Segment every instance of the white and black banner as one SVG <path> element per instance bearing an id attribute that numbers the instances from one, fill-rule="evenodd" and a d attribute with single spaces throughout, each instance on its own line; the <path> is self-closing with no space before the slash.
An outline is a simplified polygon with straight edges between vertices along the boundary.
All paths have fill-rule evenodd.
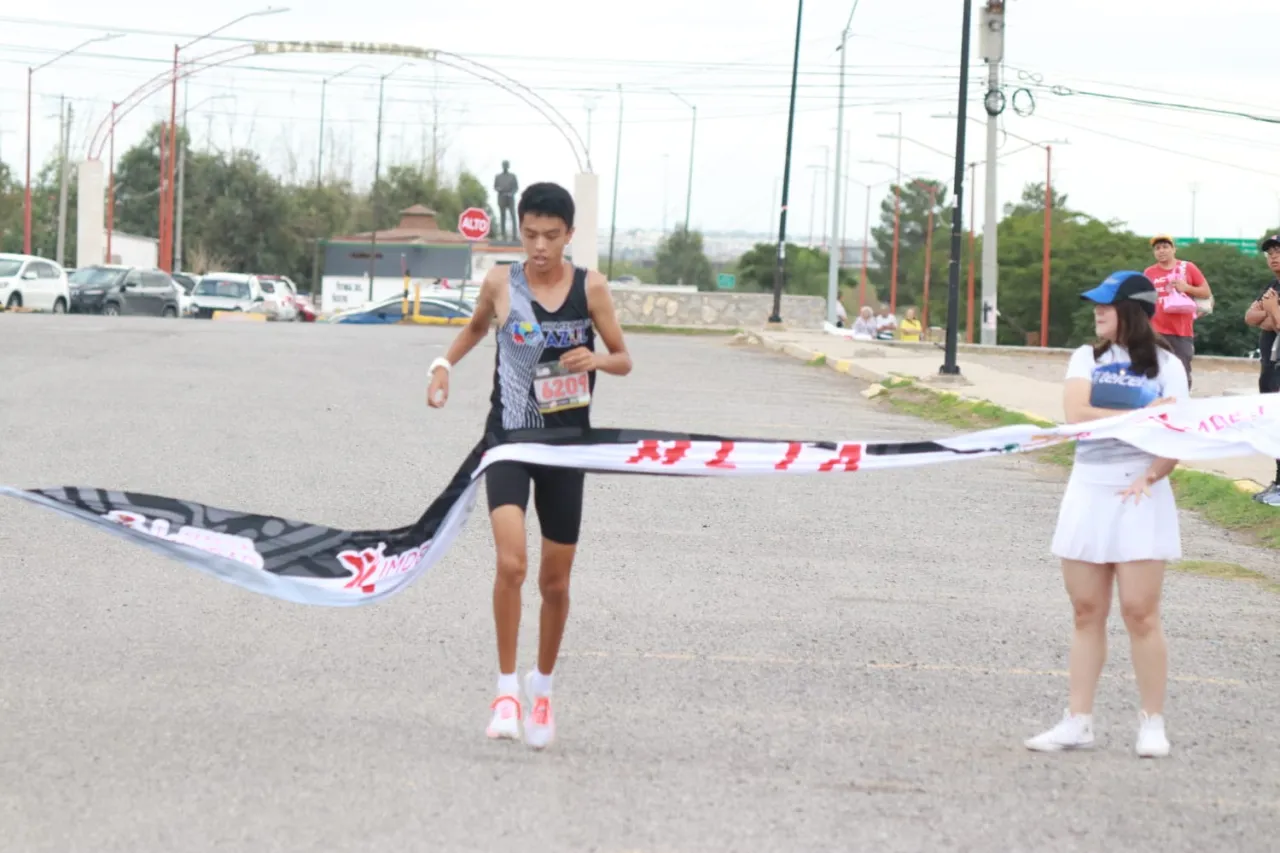
<path id="1" fill-rule="evenodd" d="M 473 509 L 484 468 L 505 460 L 599 472 L 678 476 L 742 476 L 831 475 L 986 458 L 1037 450 L 1078 439 L 1117 439 L 1164 458 L 1206 460 L 1258 454 L 1280 459 L 1280 394 L 1199 399 L 1172 406 L 1143 409 L 1085 424 L 1055 427 L 1011 426 L 929 441 L 899 442 L 758 440 L 644 430 L 596 429 L 568 437 L 534 435 L 488 448 L 480 444 L 466 458 L 446 487 L 415 523 L 398 529 L 350 531 L 274 517 L 211 507 L 188 500 L 86 487 L 23 489 L 0 486 L 0 493 L 82 520 L 236 585 L 292 602 L 336 606 L 354 606 L 378 602 L 406 588 L 443 557 Z"/>

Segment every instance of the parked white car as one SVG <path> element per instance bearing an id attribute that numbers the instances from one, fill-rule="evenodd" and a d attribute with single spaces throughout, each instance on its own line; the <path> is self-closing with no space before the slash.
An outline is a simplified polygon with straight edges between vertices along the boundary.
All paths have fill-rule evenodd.
<path id="1" fill-rule="evenodd" d="M 258 277 L 259 285 L 264 293 L 264 306 L 267 314 L 273 319 L 280 321 L 295 321 L 298 317 L 298 308 L 295 301 L 296 291 L 292 286 L 292 282 L 281 277 L 269 276 Z"/>
<path id="2" fill-rule="evenodd" d="M 192 290 L 192 315 L 199 318 L 211 318 L 215 311 L 263 311 L 265 296 L 256 275 L 247 274 L 214 272 L 203 275 Z"/>
<path id="3" fill-rule="evenodd" d="M 29 255 L 0 253 L 0 304 L 9 310 L 21 308 L 58 313 L 66 313 L 70 304 L 70 291 L 66 271 L 53 261 Z"/>

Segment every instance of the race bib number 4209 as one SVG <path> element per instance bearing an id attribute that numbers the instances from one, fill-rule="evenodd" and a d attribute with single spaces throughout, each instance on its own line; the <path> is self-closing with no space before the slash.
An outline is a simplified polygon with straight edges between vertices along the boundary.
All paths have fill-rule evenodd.
<path id="1" fill-rule="evenodd" d="M 586 372 L 574 373 L 565 369 L 557 362 L 549 362 L 538 366 L 535 373 L 534 386 L 540 411 L 545 414 L 588 406 L 591 400 L 589 378 Z"/>

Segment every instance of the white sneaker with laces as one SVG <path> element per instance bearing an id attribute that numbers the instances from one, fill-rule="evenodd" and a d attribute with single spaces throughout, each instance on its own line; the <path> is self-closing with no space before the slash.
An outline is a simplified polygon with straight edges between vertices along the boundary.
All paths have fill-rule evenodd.
<path id="1" fill-rule="evenodd" d="M 1069 710 L 1064 712 L 1063 720 L 1052 729 L 1025 741 L 1025 746 L 1030 750 L 1044 752 L 1057 752 L 1076 749 L 1088 749 L 1094 746 L 1095 739 L 1092 724 L 1092 715 L 1072 715 Z"/>
<path id="2" fill-rule="evenodd" d="M 535 749 L 543 749 L 550 745 L 555 737 L 555 723 L 550 694 L 535 695 L 532 688 L 534 672 L 532 671 L 526 675 L 524 685 L 527 698 L 530 704 L 528 714 L 524 722 L 524 736 L 526 744 Z"/>
<path id="3" fill-rule="evenodd" d="M 1163 715 L 1150 715 L 1145 712 L 1140 712 L 1140 724 L 1135 749 L 1137 756 L 1146 758 L 1165 757 L 1170 754 L 1171 746 L 1166 734 Z"/>
<path id="4" fill-rule="evenodd" d="M 520 735 L 520 728 L 521 706 L 517 697 L 510 695 L 499 695 L 492 704 L 493 716 L 486 730 L 487 736 L 492 739 L 518 739 Z"/>

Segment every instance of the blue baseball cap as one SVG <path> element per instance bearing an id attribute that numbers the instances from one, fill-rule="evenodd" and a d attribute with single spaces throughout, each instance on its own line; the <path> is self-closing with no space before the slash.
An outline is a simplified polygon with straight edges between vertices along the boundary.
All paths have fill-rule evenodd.
<path id="1" fill-rule="evenodd" d="M 1114 305 L 1127 300 L 1136 301 L 1150 319 L 1155 314 L 1158 295 L 1154 285 L 1143 273 L 1128 270 L 1114 272 L 1096 287 L 1084 293 L 1082 299 L 1099 304 Z"/>

